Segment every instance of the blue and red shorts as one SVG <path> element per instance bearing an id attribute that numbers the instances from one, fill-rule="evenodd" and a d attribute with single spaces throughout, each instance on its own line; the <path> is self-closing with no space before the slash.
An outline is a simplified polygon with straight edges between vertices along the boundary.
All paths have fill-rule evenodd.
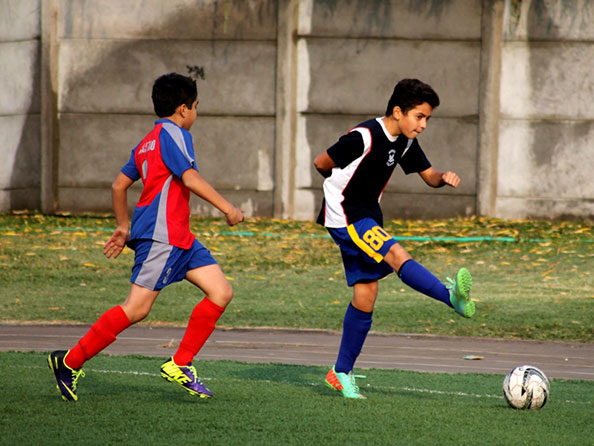
<path id="1" fill-rule="evenodd" d="M 343 228 L 327 228 L 333 239 L 340 248 L 348 286 L 352 286 L 359 282 L 367 282 L 376 281 L 386 276 L 394 271 L 383 259 L 393 245 L 398 242 L 391 236 L 374 220 L 370 218 L 365 218 Z"/>
<path id="2" fill-rule="evenodd" d="M 208 249 L 195 239 L 190 249 L 183 249 L 167 244 L 151 240 L 138 240 L 134 242 L 135 258 L 130 282 L 151 290 L 160 290 L 170 284 L 183 280 L 187 272 L 193 269 L 217 263 Z"/>

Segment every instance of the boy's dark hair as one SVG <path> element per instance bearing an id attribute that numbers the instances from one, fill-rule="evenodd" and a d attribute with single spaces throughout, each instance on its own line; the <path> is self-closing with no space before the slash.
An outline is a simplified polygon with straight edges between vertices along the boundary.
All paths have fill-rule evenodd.
<path id="1" fill-rule="evenodd" d="M 197 88 L 195 80 L 190 77 L 185 76 L 175 73 L 168 73 L 157 78 L 153 84 L 152 95 L 152 99 L 155 113 L 160 118 L 170 116 L 174 114 L 177 107 L 183 104 L 190 108 L 197 97 Z"/>
<path id="2" fill-rule="evenodd" d="M 431 86 L 416 79 L 403 79 L 397 83 L 387 105 L 385 116 L 392 115 L 394 107 L 399 106 L 404 115 L 410 110 L 419 105 L 426 102 L 433 108 L 439 107 L 440 101 L 438 96 Z"/>

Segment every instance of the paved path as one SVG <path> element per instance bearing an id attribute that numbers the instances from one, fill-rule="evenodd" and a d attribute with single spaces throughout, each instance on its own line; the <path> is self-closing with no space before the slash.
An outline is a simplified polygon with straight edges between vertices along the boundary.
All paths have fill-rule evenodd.
<path id="1" fill-rule="evenodd" d="M 505 374 L 516 365 L 529 364 L 539 367 L 551 378 L 594 380 L 594 344 L 508 340 L 424 335 L 392 334 L 370 334 L 357 363 L 357 368 L 391 368 L 420 371 L 458 373 L 475 372 L 495 374 Z M 324 331 L 265 329 L 217 329 L 199 354 L 198 359 L 218 360 L 222 359 L 261 363 L 277 363 L 330 366 L 334 363 L 340 340 L 340 333 Z M 0 351 L 46 351 L 71 347 L 87 330 L 89 326 L 77 325 L 64 326 L 60 325 L 0 324 Z M 165 357 L 173 354 L 183 334 L 183 328 L 139 325 L 129 328 L 119 336 L 117 341 L 104 351 L 110 354 L 136 354 Z M 481 357 L 472 361 L 464 357 Z"/>

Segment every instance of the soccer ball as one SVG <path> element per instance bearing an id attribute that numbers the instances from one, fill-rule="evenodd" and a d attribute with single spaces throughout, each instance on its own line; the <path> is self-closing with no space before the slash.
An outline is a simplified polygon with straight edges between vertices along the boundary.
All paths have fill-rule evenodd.
<path id="1" fill-rule="evenodd" d="M 516 409 L 540 409 L 546 404 L 550 391 L 550 384 L 548 379 L 544 373 L 536 367 L 528 365 L 522 365 L 514 368 L 507 374 L 503 382 L 503 392 L 505 399 L 510 406 Z"/>

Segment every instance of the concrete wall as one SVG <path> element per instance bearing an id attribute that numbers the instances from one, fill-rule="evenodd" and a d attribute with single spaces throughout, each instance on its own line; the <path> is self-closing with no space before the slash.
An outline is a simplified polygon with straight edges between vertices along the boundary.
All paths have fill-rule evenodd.
<path id="1" fill-rule="evenodd" d="M 502 54 L 500 142 L 499 146 L 496 215 L 511 218 L 538 216 L 594 216 L 594 181 L 591 176 L 594 165 L 594 84 L 592 77 L 594 70 L 594 2 L 589 0 L 557 1 L 528 1 L 508 3 L 504 27 L 505 37 Z"/>
<path id="2" fill-rule="evenodd" d="M 382 198 L 386 218 L 411 217 L 432 217 L 474 214 L 476 198 L 476 172 L 481 8 L 481 0 L 419 1 L 413 9 L 406 1 L 364 1 L 301 1 L 299 28 L 298 55 L 299 75 L 297 89 L 297 145 L 295 218 L 311 218 L 320 208 L 322 178 L 313 168 L 311 160 L 356 124 L 371 117 L 382 117 L 396 81 L 409 77 L 419 78 L 433 86 L 440 96 L 442 105 L 434 111 L 428 130 L 418 138 L 430 160 L 437 169 L 457 171 L 462 178 L 462 185 L 455 191 L 449 188 L 431 189 L 417 175 L 405 176 L 398 167 Z"/>
<path id="3" fill-rule="evenodd" d="M 203 65 L 207 79 L 199 81 L 199 117 L 192 129 L 200 172 L 224 195 L 243 208 L 247 215 L 313 219 L 320 207 L 322 179 L 313 168 L 311 160 L 356 123 L 382 114 L 395 83 L 403 77 L 418 77 L 435 87 L 443 104 L 435 110 L 428 129 L 418 139 L 435 168 L 459 172 L 463 182 L 457 190 L 428 188 L 417 175 L 404 176 L 398 168 L 381 201 L 387 217 L 441 217 L 479 213 L 504 217 L 594 215 L 594 182 L 588 180 L 587 162 L 592 169 L 593 124 L 592 85 L 589 77 L 594 67 L 594 6 L 587 0 L 417 0 L 171 0 L 101 0 L 0 0 L 0 131 L 7 147 L 0 152 L 0 210 L 38 208 L 47 211 L 110 211 L 110 185 L 135 144 L 152 126 L 151 84 L 158 75 L 171 71 L 187 73 L 187 66 Z M 194 214 L 219 215 L 212 207 L 198 199 L 191 200 Z M 137 186 L 130 198 L 131 205 L 139 192 Z"/>
<path id="4" fill-rule="evenodd" d="M 131 149 L 152 126 L 154 119 L 150 94 L 154 79 L 164 73 L 174 71 L 187 74 L 187 66 L 203 65 L 207 78 L 199 83 L 199 118 L 192 129 L 196 147 L 198 167 L 203 175 L 227 197 L 253 215 L 272 215 L 275 95 L 276 3 L 266 0 L 245 2 L 187 1 L 163 2 L 159 0 L 144 0 L 87 2 L 78 0 L 60 0 L 58 34 L 60 45 L 59 64 L 61 68 L 59 76 L 60 150 L 58 193 L 60 209 L 110 209 L 109 187 L 119 169 L 129 158 Z M 216 212 L 212 207 L 197 199 L 192 202 L 193 212 L 201 214 Z"/>
<path id="5" fill-rule="evenodd" d="M 40 49 L 39 45 L 40 29 L 40 0 L 5 0 L 0 3 L 0 132 L 2 143 L 0 150 L 0 210 L 19 209 L 27 208 L 32 209 L 39 208 L 40 167 Z"/>

